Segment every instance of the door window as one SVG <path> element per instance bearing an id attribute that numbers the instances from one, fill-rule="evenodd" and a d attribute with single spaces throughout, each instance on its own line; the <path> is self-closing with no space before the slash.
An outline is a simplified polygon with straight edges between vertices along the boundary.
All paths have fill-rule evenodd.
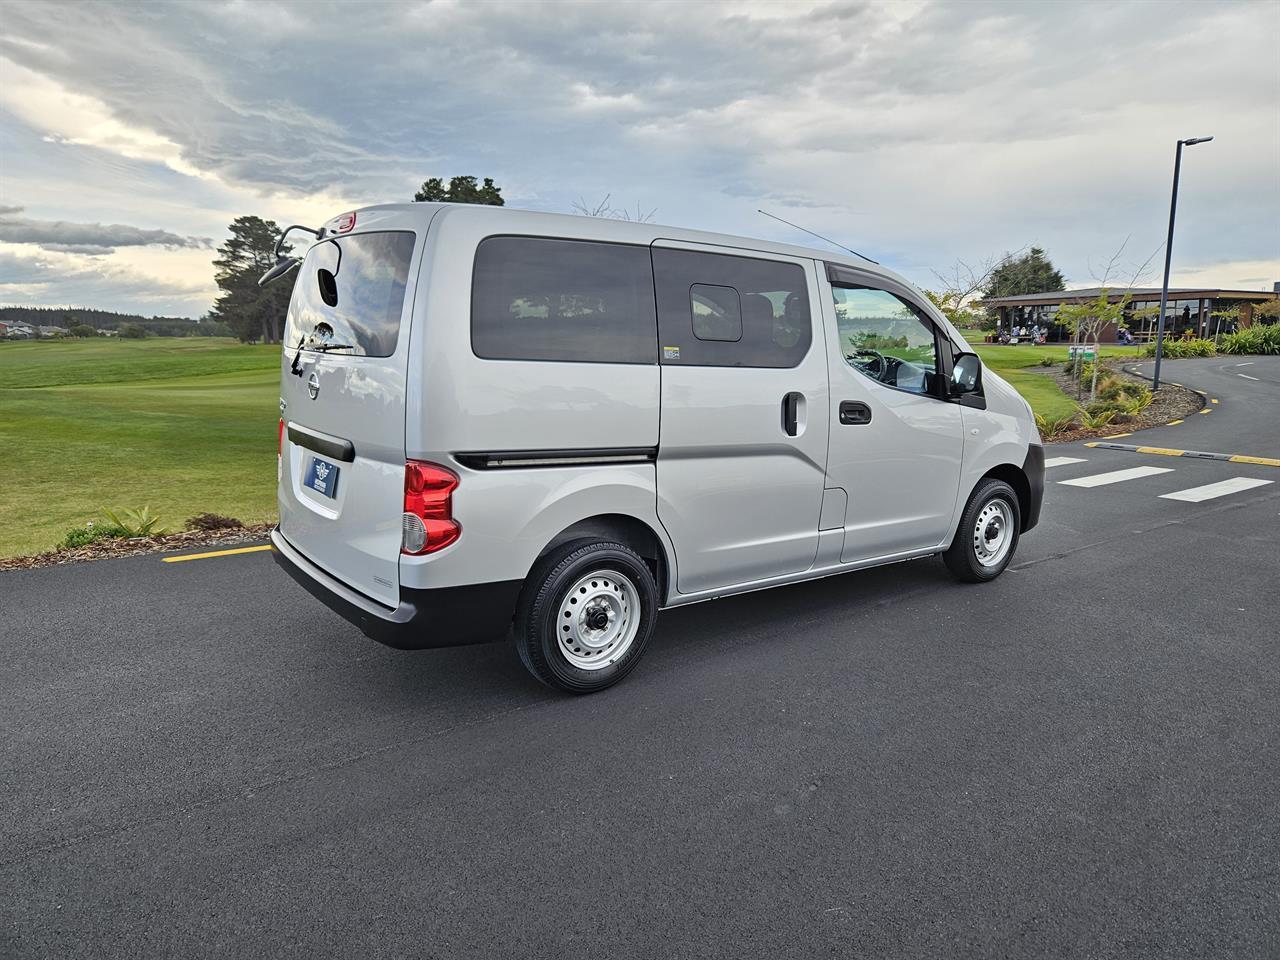
<path id="1" fill-rule="evenodd" d="M 797 367 L 808 351 L 813 333 L 805 270 L 797 264 L 747 257 L 654 247 L 653 260 L 663 364 L 775 368 Z"/>
<path id="2" fill-rule="evenodd" d="M 932 323 L 907 301 L 889 292 L 872 288 L 849 286 L 833 286 L 833 291 L 841 351 L 847 363 L 862 375 L 893 388 L 919 394 L 934 393 L 935 376 L 939 368 L 936 336 Z"/>

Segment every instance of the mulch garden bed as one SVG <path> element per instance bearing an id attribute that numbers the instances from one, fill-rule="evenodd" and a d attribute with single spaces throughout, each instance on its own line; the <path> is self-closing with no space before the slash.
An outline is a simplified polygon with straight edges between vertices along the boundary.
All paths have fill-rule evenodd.
<path id="1" fill-rule="evenodd" d="M 231 546 L 265 540 L 273 524 L 258 524 L 229 529 L 210 531 L 189 531 L 158 536 L 132 539 L 105 539 L 77 548 L 52 551 L 38 555 L 0 559 L 0 571 L 52 566 L 84 561 L 190 549 L 202 547 Z"/>
<path id="2" fill-rule="evenodd" d="M 1063 443 L 1127 433 L 1167 424 L 1172 420 L 1181 419 L 1198 412 L 1206 403 L 1203 396 L 1187 388 L 1164 382 L 1149 407 L 1123 420 L 1118 418 L 1105 426 L 1093 429 L 1078 426 L 1043 439 L 1045 443 Z M 1033 372 L 1052 377 L 1068 397 L 1075 398 L 1077 387 L 1069 371 L 1059 364 L 1051 368 L 1027 368 Z M 1123 382 L 1139 384 L 1149 388 L 1150 381 L 1123 371 L 1121 362 L 1103 361 L 1099 369 L 1099 382 L 1109 376 L 1117 378 Z M 1080 391 L 1080 403 L 1088 406 L 1088 387 Z"/>

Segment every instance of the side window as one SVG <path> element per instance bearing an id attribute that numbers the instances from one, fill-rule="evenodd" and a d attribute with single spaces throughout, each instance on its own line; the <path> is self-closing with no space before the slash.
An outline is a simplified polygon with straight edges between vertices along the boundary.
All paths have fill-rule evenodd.
<path id="1" fill-rule="evenodd" d="M 848 364 L 862 374 L 885 385 L 917 394 L 931 394 L 935 375 L 939 368 L 936 339 L 933 324 L 906 300 L 886 291 L 858 286 L 832 285 L 841 349 Z"/>
<path id="2" fill-rule="evenodd" d="M 662 362 L 670 364 L 780 368 L 797 366 L 808 351 L 812 338 L 812 324 L 805 269 L 795 264 L 747 257 L 660 248 L 652 249 Z"/>
<path id="3" fill-rule="evenodd" d="M 477 247 L 472 284 L 471 333 L 473 351 L 480 358 L 531 360 L 655 364 L 657 351 L 652 269 L 648 247 L 583 241 L 522 237 L 490 237 Z"/>
<path id="4" fill-rule="evenodd" d="M 692 328 L 696 338 L 706 341 L 739 342 L 742 337 L 741 299 L 736 289 L 730 287 L 700 284 L 694 284 L 690 289 Z"/>

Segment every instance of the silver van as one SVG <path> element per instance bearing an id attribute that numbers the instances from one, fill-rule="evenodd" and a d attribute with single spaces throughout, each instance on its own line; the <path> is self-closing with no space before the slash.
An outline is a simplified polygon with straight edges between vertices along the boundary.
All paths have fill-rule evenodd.
<path id="1" fill-rule="evenodd" d="M 305 588 L 374 639 L 403 649 L 510 639 L 535 678 L 570 692 L 595 692 L 623 678 L 639 661 L 661 609 L 938 553 L 956 578 L 977 583 L 998 577 L 1041 512 L 1044 454 L 1029 406 L 1010 385 L 988 370 L 921 292 L 893 273 L 855 256 L 647 224 L 477 206 L 418 203 L 363 208 L 324 225 L 300 265 L 287 320 L 281 375 L 278 526 L 272 535 L 275 559 Z"/>

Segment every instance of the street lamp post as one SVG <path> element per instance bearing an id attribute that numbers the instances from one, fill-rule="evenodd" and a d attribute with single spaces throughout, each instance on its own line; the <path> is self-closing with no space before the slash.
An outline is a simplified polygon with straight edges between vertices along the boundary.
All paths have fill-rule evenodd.
<path id="1" fill-rule="evenodd" d="M 1153 376 L 1153 392 L 1160 388 L 1160 374 L 1165 326 L 1165 313 L 1167 301 L 1169 282 L 1181 159 L 1183 147 L 1213 140 L 1212 136 L 1177 140 L 1176 151 L 1165 261 L 1155 352 L 1155 364 Z"/>

